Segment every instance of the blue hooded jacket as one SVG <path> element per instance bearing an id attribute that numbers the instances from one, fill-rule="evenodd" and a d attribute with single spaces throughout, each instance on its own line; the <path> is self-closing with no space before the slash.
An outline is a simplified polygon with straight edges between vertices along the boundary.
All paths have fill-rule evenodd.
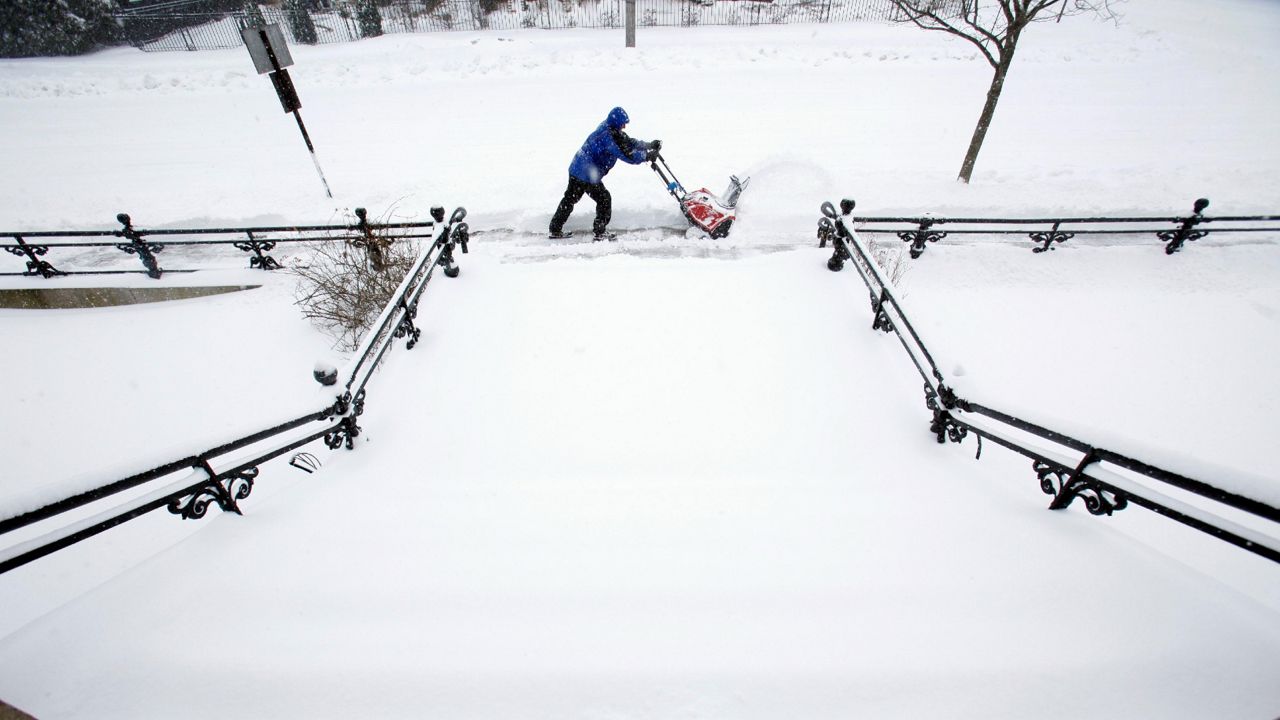
<path id="1" fill-rule="evenodd" d="M 619 158 L 631 164 L 642 164 L 646 159 L 649 143 L 632 139 L 622 132 L 622 127 L 630 121 L 623 107 L 614 107 L 605 120 L 589 136 L 575 155 L 569 167 L 569 176 L 591 184 L 600 183 Z"/>

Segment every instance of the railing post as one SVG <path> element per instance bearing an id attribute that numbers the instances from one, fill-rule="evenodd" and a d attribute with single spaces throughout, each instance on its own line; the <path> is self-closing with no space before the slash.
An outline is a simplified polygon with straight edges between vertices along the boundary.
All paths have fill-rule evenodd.
<path id="1" fill-rule="evenodd" d="M 154 279 L 160 279 L 162 272 L 154 256 L 165 248 L 162 244 L 144 242 L 142 233 L 133 228 L 130 216 L 125 213 L 119 213 L 116 220 L 124 226 L 121 231 L 114 231 L 114 235 L 128 239 L 130 244 L 117 244 L 118 249 L 127 253 L 138 255 L 149 276 Z"/>
<path id="2" fill-rule="evenodd" d="M 455 246 L 460 246 L 464 255 L 468 253 L 469 227 L 464 221 L 466 212 L 464 208 L 458 207 L 450 218 L 449 223 L 436 241 L 437 246 L 442 248 L 436 264 L 442 266 L 446 277 L 455 278 L 460 274 L 460 268 L 454 263 L 453 252 Z M 438 222 L 443 222 L 444 208 L 432 208 L 432 213 Z"/>
<path id="3" fill-rule="evenodd" d="M 842 270 L 846 260 L 853 258 L 836 224 L 837 216 L 835 208 L 830 202 L 824 202 L 821 207 L 824 218 L 820 220 L 817 234 L 820 242 L 819 247 L 824 249 L 827 242 L 831 241 L 833 248 L 833 256 L 828 260 L 827 267 L 833 272 L 838 272 Z M 856 204 L 852 198 L 845 198 L 840 201 L 841 212 L 843 217 L 850 215 Z"/>
<path id="4" fill-rule="evenodd" d="M 926 247 L 926 243 L 934 243 L 947 236 L 947 232 L 931 231 L 930 228 L 938 221 L 932 218 L 920 218 L 918 230 L 898 232 L 899 238 L 911 245 L 909 253 L 912 259 L 920 258 Z"/>
<path id="5" fill-rule="evenodd" d="M 1209 199 L 1201 198 L 1195 201 L 1193 208 L 1193 215 L 1181 220 L 1181 227 L 1176 230 L 1157 232 L 1158 237 L 1162 241 L 1168 243 L 1165 249 L 1165 253 L 1170 255 L 1180 250 L 1185 242 L 1197 240 L 1209 234 L 1207 230 L 1192 230 L 1196 225 L 1205 220 L 1202 214 L 1209 204 Z"/>
<path id="6" fill-rule="evenodd" d="M 949 410 L 954 404 L 954 395 L 946 386 L 942 386 L 942 399 L 927 382 L 923 387 L 926 395 L 926 407 L 933 412 L 933 416 L 930 427 L 930 432 L 934 433 L 937 443 L 942 444 L 949 440 L 955 443 L 959 443 L 964 440 L 968 433 L 968 429 L 956 423 Z"/>
<path id="7" fill-rule="evenodd" d="M 1052 247 L 1053 243 L 1062 243 L 1074 237 L 1075 233 L 1065 232 L 1060 232 L 1059 229 L 1061 222 L 1055 222 L 1051 230 L 1047 232 L 1032 232 L 1029 236 L 1033 242 L 1042 243 L 1043 246 L 1032 248 L 1033 253 L 1041 253 L 1046 251 L 1056 249 Z"/>
<path id="8" fill-rule="evenodd" d="M 826 217 L 819 221 L 818 236 L 821 248 L 825 248 L 828 241 L 832 244 L 833 253 L 827 263 L 828 269 L 833 272 L 838 272 L 843 269 L 845 261 L 852 258 L 843 242 L 839 237 L 838 232 L 833 222 Z"/>
<path id="9" fill-rule="evenodd" d="M 234 247 L 243 251 L 254 253 L 254 257 L 250 257 L 249 267 L 265 270 L 273 270 L 280 269 L 281 265 L 270 255 L 264 255 L 264 251 L 271 251 L 276 245 L 275 241 L 269 240 L 260 240 L 255 238 L 252 231 L 246 231 L 247 241 L 233 243 Z"/>
<path id="10" fill-rule="evenodd" d="M 390 243 L 386 240 L 376 237 L 367 219 L 367 212 L 365 208 L 356 208 L 354 212 L 359 220 L 355 227 L 363 237 L 350 242 L 353 246 L 365 249 L 372 269 L 377 272 L 382 272 L 385 268 L 385 262 L 384 247 Z"/>
<path id="11" fill-rule="evenodd" d="M 4 248 L 12 254 L 20 257 L 25 255 L 27 259 L 27 271 L 23 274 L 30 275 L 40 274 L 46 279 L 56 276 L 68 274 L 56 269 L 48 262 L 39 258 L 48 252 L 49 247 L 41 245 L 28 245 L 22 236 L 18 235 L 13 236 L 19 247 L 15 248 L 11 247 Z"/>
<path id="12" fill-rule="evenodd" d="M 361 429 L 358 424 L 357 418 L 363 414 L 366 391 L 362 388 L 353 399 L 349 392 L 336 402 L 333 410 L 335 415 L 343 416 L 338 425 L 324 435 L 325 445 L 334 451 L 345 444 L 348 450 L 354 449 L 354 439 L 360 435 Z"/>

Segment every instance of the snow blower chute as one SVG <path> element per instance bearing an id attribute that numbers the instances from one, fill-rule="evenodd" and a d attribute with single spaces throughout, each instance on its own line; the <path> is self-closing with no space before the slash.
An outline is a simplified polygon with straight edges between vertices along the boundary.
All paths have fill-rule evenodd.
<path id="1" fill-rule="evenodd" d="M 664 183 L 667 189 L 678 202 L 684 215 L 692 225 L 697 227 L 713 238 L 722 238 L 727 236 L 736 217 L 736 206 L 741 193 L 748 185 L 750 178 L 741 181 L 735 176 L 731 176 L 729 186 L 723 195 L 718 197 L 705 188 L 691 192 L 687 191 L 674 175 L 660 153 L 655 153 L 650 161 L 650 165 Z"/>

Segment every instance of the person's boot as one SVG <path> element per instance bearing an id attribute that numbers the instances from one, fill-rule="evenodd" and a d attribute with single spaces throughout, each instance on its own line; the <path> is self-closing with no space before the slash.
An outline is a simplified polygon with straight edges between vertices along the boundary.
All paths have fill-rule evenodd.
<path id="1" fill-rule="evenodd" d="M 554 231 L 549 231 L 548 238 L 553 239 L 567 239 L 572 238 L 574 232 Z"/>
<path id="2" fill-rule="evenodd" d="M 617 237 L 616 233 L 609 232 L 606 230 L 595 231 L 593 238 L 593 242 L 606 241 L 615 241 Z"/>

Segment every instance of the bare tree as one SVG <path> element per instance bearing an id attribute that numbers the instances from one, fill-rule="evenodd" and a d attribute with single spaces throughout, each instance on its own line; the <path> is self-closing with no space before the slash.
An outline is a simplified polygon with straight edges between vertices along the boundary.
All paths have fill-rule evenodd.
<path id="1" fill-rule="evenodd" d="M 958 179 L 968 183 L 994 113 L 1020 37 L 1031 23 L 1041 21 L 1059 21 L 1065 16 L 1092 13 L 1108 19 L 1116 17 L 1111 5 L 1113 0 L 891 0 L 900 14 L 900 21 L 913 23 L 923 29 L 941 31 L 960 37 L 975 45 L 995 71 L 987 95 L 986 102 L 972 136 Z"/>

